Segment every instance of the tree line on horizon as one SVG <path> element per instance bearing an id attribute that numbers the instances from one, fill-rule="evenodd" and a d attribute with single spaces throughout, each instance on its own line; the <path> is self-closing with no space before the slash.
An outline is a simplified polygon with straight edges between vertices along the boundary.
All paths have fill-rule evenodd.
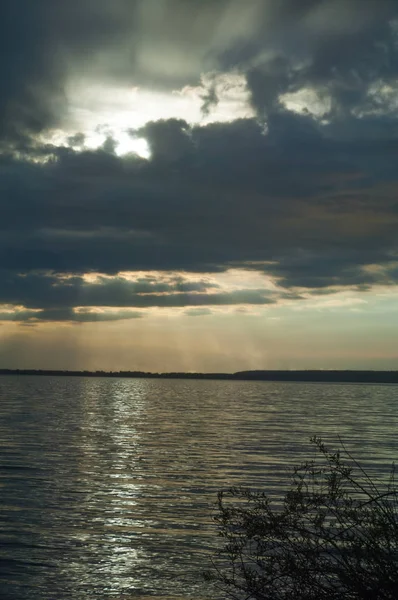
<path id="1" fill-rule="evenodd" d="M 202 379 L 270 381 L 313 382 L 368 383 L 398 383 L 398 371 L 362 370 L 317 370 L 313 369 L 301 370 L 250 370 L 231 373 L 167 372 L 126 371 L 82 370 L 31 369 L 30 369 L 0 369 L 0 375 L 37 375 L 62 376 L 109 377 L 144 378 L 180 379 Z"/>

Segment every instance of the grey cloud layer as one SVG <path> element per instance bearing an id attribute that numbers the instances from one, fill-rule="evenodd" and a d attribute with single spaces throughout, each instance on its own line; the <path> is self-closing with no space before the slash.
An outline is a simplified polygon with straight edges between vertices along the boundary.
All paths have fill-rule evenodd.
<path id="1" fill-rule="evenodd" d="M 141 318 L 143 313 L 136 311 L 128 310 L 130 311 L 122 310 L 101 312 L 95 311 L 75 311 L 69 307 L 54 309 L 44 309 L 37 311 L 27 309 L 10 311 L 10 310 L 0 311 L 0 321 L 5 321 L 30 324 L 34 324 L 42 322 L 73 322 L 78 323 L 105 322 Z"/>
<path id="2" fill-rule="evenodd" d="M 218 65 L 217 57 L 221 50 L 228 47 L 234 40 L 249 34 L 257 12 L 262 12 L 267 3 L 261 3 L 254 12 L 235 0 L 219 0 L 199 3 L 194 0 L 111 0 L 70 0 L 63 2 L 48 0 L 3 0 L 0 9 L 0 79 L 2 83 L 0 97 L 0 136 L 19 140 L 22 135 L 35 133 L 56 123 L 66 108 L 65 86 L 71 76 L 91 77 L 101 81 L 114 81 L 126 86 L 141 85 L 154 89 L 170 90 L 198 82 L 202 72 L 215 69 Z"/>
<path id="3" fill-rule="evenodd" d="M 396 21 L 398 10 L 396 2 L 385 0 L 334 0 L 330 2 L 295 3 L 300 7 L 298 11 L 283 12 L 271 36 L 262 37 L 240 67 L 246 71 L 254 105 L 262 115 L 278 110 L 280 95 L 306 88 L 314 90 L 330 102 L 329 112 L 335 118 L 345 118 L 353 112 L 380 108 L 380 99 L 368 93 L 375 82 L 384 83 L 395 82 L 397 70 L 397 34 Z"/>
<path id="4" fill-rule="evenodd" d="M 41 295 L 35 304 L 33 278 L 16 280 L 15 274 L 40 270 L 68 273 L 100 272 L 116 275 L 119 271 L 142 270 L 217 272 L 232 267 L 262 269 L 278 279 L 283 286 L 316 288 L 350 285 L 362 286 L 397 281 L 394 265 L 398 248 L 395 162 L 398 146 L 393 130 L 378 139 L 344 140 L 329 136 L 330 125 L 322 127 L 310 118 L 284 112 L 269 120 L 269 135 L 264 135 L 260 126 L 251 119 L 193 129 L 180 120 L 149 124 L 144 132 L 154 152 L 151 161 L 144 161 L 133 157 L 121 159 L 104 150 L 81 153 L 53 148 L 56 158 L 42 166 L 4 157 L 0 167 L 1 209 L 0 265 L 10 273 L 12 285 L 4 274 L 2 302 L 22 303 L 32 308 L 44 306 L 45 296 Z M 77 287 L 62 287 L 62 301 L 56 288 L 49 288 L 47 295 L 52 305 L 78 305 Z M 121 306 L 145 306 L 122 297 L 117 280 L 102 289 L 109 296 L 98 304 L 114 306 L 114 297 Z M 366 270 L 366 264 L 383 264 L 389 273 Z M 17 282 L 20 289 L 29 284 L 24 297 L 10 295 Z M 160 305 L 173 305 L 173 295 L 162 297 Z M 228 298 L 215 295 L 213 304 L 229 303 Z M 152 293 L 174 291 L 151 288 Z M 190 302 L 183 296 L 178 296 L 178 302 Z"/>
<path id="5" fill-rule="evenodd" d="M 125 86 L 140 85 L 154 89 L 170 90 L 197 83 L 202 72 L 228 72 L 235 69 L 246 75 L 253 103 L 260 113 L 275 111 L 280 94 L 307 86 L 315 87 L 320 93 L 332 97 L 332 112 L 341 116 L 359 105 L 372 103 L 368 93 L 370 83 L 376 80 L 389 81 L 395 77 L 397 66 L 397 29 L 393 19 L 398 16 L 396 0 L 294 0 L 242 2 L 238 0 L 216 0 L 201 2 L 194 0 L 99 0 L 70 0 L 66 3 L 47 0 L 2 0 L 0 11 L 0 136 L 9 138 L 39 131 L 57 122 L 66 109 L 65 86 L 71 76 L 93 77 L 101 81 L 117 81 Z M 210 110 L 217 100 L 212 89 L 204 96 L 204 110 Z"/>
<path id="6" fill-rule="evenodd" d="M 0 265 L 21 272 L 40 269 L 68 272 L 94 271 L 115 274 L 123 270 L 155 270 L 218 271 L 233 266 L 244 267 L 254 262 L 274 261 L 276 266 L 266 268 L 284 278 L 288 264 L 307 266 L 315 277 L 324 274 L 344 281 L 342 271 L 374 262 L 387 263 L 394 260 L 397 247 L 397 222 L 395 161 L 398 149 L 398 140 L 393 132 L 378 140 L 336 140 L 329 136 L 330 126 L 320 127 L 309 117 L 281 113 L 269 120 L 269 134 L 265 136 L 260 126 L 251 119 L 191 129 L 182 121 L 150 123 L 145 132 L 154 153 L 151 161 L 128 158 L 122 159 L 104 151 L 77 153 L 70 150 L 54 149 L 57 159 L 42 166 L 4 158 L 0 166 L 1 208 Z"/>
<path id="7" fill-rule="evenodd" d="M 206 306 L 214 304 L 264 303 L 276 301 L 260 290 L 229 293 L 207 289 L 205 283 L 102 281 L 100 286 L 86 286 L 79 275 L 91 271 L 110 274 L 138 270 L 220 272 L 232 267 L 262 270 L 276 278 L 282 287 L 324 290 L 331 286 L 366 286 L 397 283 L 398 223 L 396 159 L 398 155 L 398 123 L 394 95 L 398 85 L 398 5 L 390 0 L 268 1 L 215 0 L 201 3 L 187 0 L 113 0 L 55 2 L 48 0 L 4 0 L 0 10 L 0 135 L 3 151 L 0 157 L 0 236 L 1 302 L 43 310 L 40 319 L 70 320 L 73 306 L 145 307 L 150 306 Z M 30 136 L 56 123 L 66 109 L 64 87 L 70 74 L 88 73 L 94 77 L 167 90 L 198 82 L 202 72 L 228 72 L 232 70 L 243 73 L 259 118 L 195 128 L 180 120 L 154 122 L 133 133 L 147 138 L 152 152 L 151 160 L 114 156 L 112 139 L 99 150 L 82 152 L 34 144 Z M 298 115 L 285 109 L 280 97 L 306 88 L 313 90 L 328 106 L 322 122 L 306 114 Z M 203 97 L 203 112 L 210 112 L 217 103 L 216 91 L 211 87 Z M 56 273 L 72 273 L 76 277 L 54 286 Z M 83 312 L 75 321 L 102 317 Z M 13 140 L 20 154 L 7 150 Z M 47 163 L 31 162 L 52 155 Z"/>
<path id="8" fill-rule="evenodd" d="M 216 284 L 204 281 L 191 281 L 178 277 L 169 279 L 149 277 L 143 277 L 134 281 L 128 280 L 122 277 L 113 278 L 99 277 L 95 282 L 89 282 L 78 276 L 65 278 L 46 273 L 20 275 L 2 272 L 2 288 L 0 292 L 0 304 L 4 304 L 7 309 L 0 310 L 0 320 L 17 321 L 73 321 L 77 322 L 104 321 L 137 318 L 144 316 L 142 312 L 124 310 L 128 308 L 138 308 L 159 307 L 163 308 L 200 307 L 219 305 L 226 306 L 238 304 L 266 305 L 276 302 L 279 295 L 264 289 L 244 289 L 228 291 L 218 289 Z M 208 310 L 203 308 L 195 308 L 188 315 L 208 314 Z M 107 307 L 105 312 L 92 311 L 91 307 Z M 14 311 L 10 312 L 10 307 L 17 307 Z M 79 311 L 73 311 L 77 306 Z"/>

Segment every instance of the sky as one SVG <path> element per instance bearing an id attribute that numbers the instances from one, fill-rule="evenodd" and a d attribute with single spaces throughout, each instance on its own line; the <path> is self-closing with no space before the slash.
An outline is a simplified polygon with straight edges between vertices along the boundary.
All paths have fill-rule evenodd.
<path id="1" fill-rule="evenodd" d="M 0 15 L 0 368 L 26 368 L 231 372 L 246 369 L 397 369 L 398 363 L 398 4 L 394 0 L 103 0 L 1 0 Z"/>

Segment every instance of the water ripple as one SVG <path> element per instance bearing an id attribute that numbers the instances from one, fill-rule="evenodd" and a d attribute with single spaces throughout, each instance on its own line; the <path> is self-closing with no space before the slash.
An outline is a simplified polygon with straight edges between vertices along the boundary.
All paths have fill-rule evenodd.
<path id="1" fill-rule="evenodd" d="M 397 456 L 398 386 L 383 385 L 296 384 L 292 383 L 30 377 L 1 377 L 0 382 L 0 595 L 3 600 L 94 600 L 162 597 L 175 599 L 204 598 L 208 593 L 200 577 L 215 541 L 212 517 L 217 490 L 233 485 L 248 485 L 273 493 L 286 483 L 292 465 L 311 457 L 308 438 L 317 433 L 333 446 L 340 435 L 349 450 L 369 469 L 383 475 Z"/>

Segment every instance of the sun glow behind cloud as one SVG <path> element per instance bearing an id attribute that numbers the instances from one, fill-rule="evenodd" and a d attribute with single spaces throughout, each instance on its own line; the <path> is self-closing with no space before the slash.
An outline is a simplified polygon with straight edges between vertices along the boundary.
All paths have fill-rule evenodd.
<path id="1" fill-rule="evenodd" d="M 117 143 L 115 151 L 118 156 L 122 156 L 133 153 L 143 158 L 148 159 L 150 158 L 151 154 L 147 141 L 143 138 L 136 138 L 132 136 L 125 132 L 122 132 L 118 134 L 116 139 Z"/>
<path id="2" fill-rule="evenodd" d="M 132 153 L 146 159 L 150 159 L 150 151 L 146 140 L 137 132 L 149 122 L 174 118 L 184 120 L 191 125 L 204 125 L 215 122 L 230 122 L 240 118 L 253 117 L 254 113 L 249 101 L 245 78 L 238 73 L 203 75 L 198 86 L 187 86 L 167 93 L 138 87 L 123 86 L 95 81 L 76 79 L 70 81 L 66 89 L 69 109 L 61 128 L 55 131 L 49 131 L 42 136 L 42 140 L 60 146 L 69 146 L 77 150 L 100 148 L 110 139 L 114 145 L 114 151 L 119 157 Z"/>
<path id="3" fill-rule="evenodd" d="M 61 130 L 49 132 L 41 138 L 47 143 L 50 143 L 58 147 L 68 147 L 72 148 L 76 151 L 91 150 L 95 150 L 105 146 L 108 140 L 111 140 L 115 154 L 118 156 L 125 156 L 130 154 L 134 154 L 145 159 L 149 159 L 151 154 L 147 140 L 121 129 L 114 129 L 99 126 L 92 130 L 81 128 L 82 138 L 80 139 L 76 138 L 68 132 Z"/>

